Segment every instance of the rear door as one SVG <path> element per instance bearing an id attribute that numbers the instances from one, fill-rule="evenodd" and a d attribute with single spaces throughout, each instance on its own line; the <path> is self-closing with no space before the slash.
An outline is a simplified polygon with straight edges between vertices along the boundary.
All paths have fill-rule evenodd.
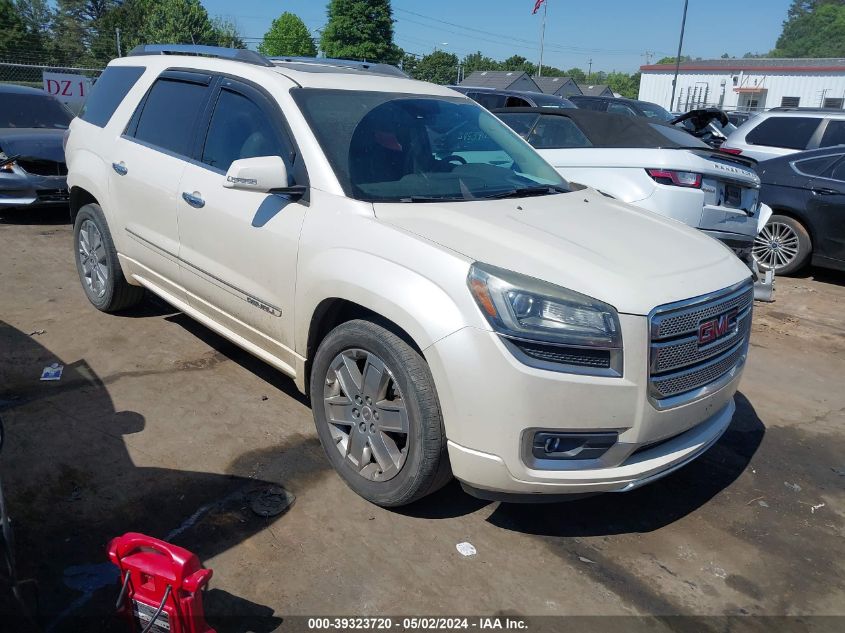
<path id="1" fill-rule="evenodd" d="M 180 299 L 185 299 L 179 284 L 179 234 L 176 207 L 176 196 L 181 177 L 191 153 L 198 127 L 197 113 L 202 111 L 209 95 L 211 77 L 207 74 L 166 71 L 155 81 L 137 108 L 124 133 L 111 148 L 109 182 L 111 200 L 125 220 L 125 254 L 142 266 L 149 281 Z"/>
<path id="2" fill-rule="evenodd" d="M 285 195 L 225 188 L 226 171 L 234 160 L 262 156 L 280 156 L 285 160 L 289 174 L 296 174 L 297 184 L 304 185 L 306 178 L 277 103 L 258 86 L 228 78 L 221 78 L 212 98 L 213 105 L 205 117 L 207 134 L 199 140 L 196 155 L 198 159 L 185 167 L 178 189 L 176 204 L 181 243 L 182 282 L 188 293 L 189 304 L 240 337 L 293 367 L 294 363 L 292 333 L 295 272 L 299 236 L 307 205 L 303 200 L 294 201 Z"/>
<path id="3" fill-rule="evenodd" d="M 845 158 L 840 158 L 823 176 L 814 179 L 809 183 L 811 194 L 807 212 L 812 224 L 814 239 L 814 255 L 829 258 L 845 264 Z"/>

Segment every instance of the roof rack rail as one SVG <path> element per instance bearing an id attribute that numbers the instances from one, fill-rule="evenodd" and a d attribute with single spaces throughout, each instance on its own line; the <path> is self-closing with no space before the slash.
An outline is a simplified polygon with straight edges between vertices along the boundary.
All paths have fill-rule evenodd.
<path id="1" fill-rule="evenodd" d="M 287 56 L 269 57 L 268 59 L 278 65 L 284 64 L 297 65 L 305 65 L 315 67 L 330 67 L 352 71 L 357 71 L 367 73 L 408 78 L 408 75 L 396 66 L 389 64 L 364 61 L 328 58 Z"/>
<path id="2" fill-rule="evenodd" d="M 787 112 L 806 112 L 810 113 L 814 112 L 823 113 L 836 113 L 845 114 L 845 109 L 829 107 L 792 107 L 781 106 L 772 108 L 770 111 Z"/>
<path id="3" fill-rule="evenodd" d="M 187 55 L 209 57 L 233 60 L 260 66 L 269 67 L 275 66 L 267 58 L 254 51 L 243 49 L 238 49 L 214 46 L 177 44 L 148 44 L 136 46 L 129 52 L 127 56 L 158 55 Z"/>

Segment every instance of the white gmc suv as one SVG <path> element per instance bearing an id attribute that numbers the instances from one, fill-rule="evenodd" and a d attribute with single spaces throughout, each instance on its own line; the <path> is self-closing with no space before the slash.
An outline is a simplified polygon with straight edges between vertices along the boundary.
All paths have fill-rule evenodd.
<path id="1" fill-rule="evenodd" d="M 248 51 L 163 45 L 142 47 L 109 64 L 71 130 L 66 145 L 77 266 L 84 291 L 96 309 L 119 312 L 141 300 L 146 289 L 290 376 L 311 400 L 317 431 L 330 462 L 354 491 L 380 506 L 403 505 L 435 490 L 454 474 L 470 493 L 487 498 L 540 499 L 545 495 L 631 490 L 679 468 L 709 448 L 728 427 L 735 409 L 733 398 L 748 351 L 753 292 L 748 269 L 723 245 L 691 228 L 605 197 L 591 189 L 573 190 L 524 140 L 475 102 L 446 88 L 409 79 L 393 67 L 316 59 L 268 59 Z"/>

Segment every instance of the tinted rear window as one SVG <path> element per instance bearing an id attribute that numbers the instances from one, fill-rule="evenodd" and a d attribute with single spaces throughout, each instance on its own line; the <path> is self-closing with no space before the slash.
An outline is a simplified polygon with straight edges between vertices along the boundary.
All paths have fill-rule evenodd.
<path id="1" fill-rule="evenodd" d="M 81 119 L 103 128 L 107 124 L 114 112 L 130 90 L 145 71 L 143 67 L 116 66 L 107 68 L 96 81 L 80 115 Z"/>
<path id="2" fill-rule="evenodd" d="M 195 122 L 208 89 L 205 85 L 165 79 L 158 79 L 151 89 L 139 118 L 135 137 L 152 145 L 183 155 L 189 155 L 193 138 Z"/>
<path id="3" fill-rule="evenodd" d="M 845 144 L 845 120 L 830 120 L 824 133 L 819 147 L 828 147 Z"/>
<path id="4" fill-rule="evenodd" d="M 796 149 L 805 149 L 822 119 L 817 118 L 801 117 L 782 117 L 774 116 L 764 120 L 746 135 L 746 140 L 749 144 Z"/>
<path id="5" fill-rule="evenodd" d="M 534 113 L 498 113 L 497 116 L 522 137 L 526 139 L 540 115 Z"/>

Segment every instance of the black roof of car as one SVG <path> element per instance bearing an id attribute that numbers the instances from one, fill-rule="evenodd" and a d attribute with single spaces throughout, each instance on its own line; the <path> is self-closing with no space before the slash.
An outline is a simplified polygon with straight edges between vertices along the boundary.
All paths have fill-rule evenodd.
<path id="1" fill-rule="evenodd" d="M 17 85 L 15 84 L 6 84 L 0 83 L 0 94 L 28 94 L 46 96 L 51 96 L 46 94 L 43 89 Z"/>
<path id="2" fill-rule="evenodd" d="M 517 96 L 536 101 L 555 102 L 568 102 L 569 98 L 547 93 L 532 91 L 526 91 L 473 86 L 461 85 L 450 85 L 449 88 L 465 94 L 468 92 L 479 92 L 512 96 Z"/>
<path id="3" fill-rule="evenodd" d="M 682 129 L 657 120 L 630 117 L 625 115 L 578 109 L 552 109 L 539 107 L 527 108 L 503 108 L 492 110 L 496 115 L 527 113 L 566 117 L 572 120 L 594 146 L 608 148 L 669 148 L 692 147 L 701 141 L 689 134 L 689 145 L 677 144 L 653 126 L 664 127 L 676 133 Z M 707 149 L 702 142 L 702 149 Z"/>

